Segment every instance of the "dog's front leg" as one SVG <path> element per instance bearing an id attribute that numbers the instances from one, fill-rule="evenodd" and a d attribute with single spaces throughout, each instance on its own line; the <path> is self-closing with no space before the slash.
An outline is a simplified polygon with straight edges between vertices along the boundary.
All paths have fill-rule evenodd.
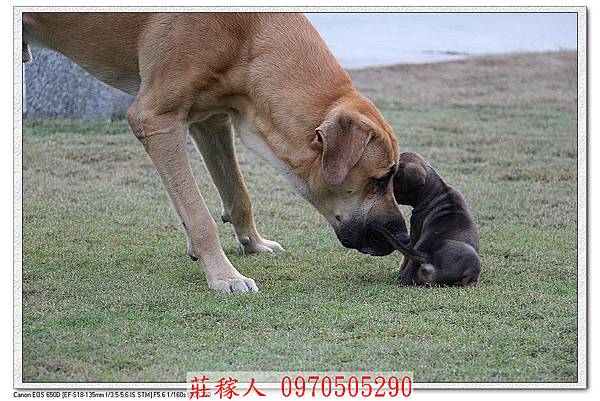
<path id="1" fill-rule="evenodd" d="M 273 253 L 284 249 L 276 242 L 265 239 L 258 233 L 254 221 L 251 200 L 238 164 L 234 142 L 233 128 L 229 116 L 225 114 L 213 115 L 204 121 L 191 124 L 190 129 L 190 134 L 202 156 L 205 165 L 220 195 L 222 204 L 222 218 L 224 222 L 228 222 L 233 225 L 240 248 L 243 254 L 250 254 L 264 252 Z"/>
<path id="2" fill-rule="evenodd" d="M 189 163 L 186 147 L 188 124 L 178 113 L 172 112 L 156 115 L 151 107 L 144 107 L 144 97 L 139 95 L 128 112 L 128 119 L 133 132 L 141 142 L 156 168 L 178 214 L 181 220 L 188 239 L 188 252 L 193 259 L 198 260 L 203 264 L 209 287 L 219 292 L 257 292 L 258 288 L 253 280 L 242 275 L 234 268 L 222 250 L 218 236 L 216 225 L 209 212 L 199 191 Z"/>

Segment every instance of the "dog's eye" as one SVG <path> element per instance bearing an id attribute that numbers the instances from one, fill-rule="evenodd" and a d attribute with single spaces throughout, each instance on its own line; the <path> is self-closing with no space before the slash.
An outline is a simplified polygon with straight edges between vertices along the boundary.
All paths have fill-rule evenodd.
<path id="1" fill-rule="evenodd" d="M 391 177 L 391 175 L 387 174 L 385 176 L 381 177 L 374 177 L 371 179 L 378 190 L 385 190 L 389 181 Z"/>
<path id="2" fill-rule="evenodd" d="M 385 185 L 389 179 L 389 176 L 388 175 L 378 178 L 374 178 L 375 183 L 383 185 Z"/>
<path id="3" fill-rule="evenodd" d="M 379 191 L 380 190 L 385 190 L 387 187 L 387 185 L 394 174 L 396 170 L 396 166 L 394 164 L 384 176 L 371 178 L 371 179 Z"/>

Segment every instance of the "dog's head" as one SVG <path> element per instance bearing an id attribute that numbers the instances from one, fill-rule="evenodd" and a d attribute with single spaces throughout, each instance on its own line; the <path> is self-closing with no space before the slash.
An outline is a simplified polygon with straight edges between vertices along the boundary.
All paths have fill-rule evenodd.
<path id="1" fill-rule="evenodd" d="M 426 185 L 427 179 L 430 169 L 428 162 L 419 154 L 411 152 L 402 152 L 399 157 L 398 170 L 394 178 L 394 191 L 395 197 L 398 203 L 414 206 Z"/>
<path id="2" fill-rule="evenodd" d="M 386 123 L 371 102 L 362 97 L 358 102 L 343 103 L 333 108 L 322 122 L 315 130 L 312 146 L 319 154 L 316 161 L 309 186 L 311 201 L 326 218 L 333 227 L 341 243 L 346 247 L 356 249 L 364 253 L 378 256 L 390 254 L 394 249 L 373 226 L 384 226 L 401 242 L 408 243 L 408 236 L 406 226 L 398 205 L 394 198 L 392 181 L 397 169 L 398 147 L 392 128 Z"/>

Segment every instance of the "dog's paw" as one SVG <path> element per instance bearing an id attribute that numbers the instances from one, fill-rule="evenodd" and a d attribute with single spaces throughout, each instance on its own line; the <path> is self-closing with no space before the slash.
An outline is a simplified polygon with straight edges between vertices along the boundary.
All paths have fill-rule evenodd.
<path id="1" fill-rule="evenodd" d="M 208 285 L 211 289 L 221 293 L 255 293 L 259 291 L 259 290 L 254 280 L 240 275 L 239 278 L 215 278 L 208 281 Z"/>
<path id="2" fill-rule="evenodd" d="M 280 251 L 284 251 L 284 248 L 278 243 L 274 241 L 268 240 L 261 237 L 253 238 L 246 236 L 242 236 L 238 238 L 240 246 L 241 252 L 245 255 L 261 253 L 263 252 L 273 254 Z"/>

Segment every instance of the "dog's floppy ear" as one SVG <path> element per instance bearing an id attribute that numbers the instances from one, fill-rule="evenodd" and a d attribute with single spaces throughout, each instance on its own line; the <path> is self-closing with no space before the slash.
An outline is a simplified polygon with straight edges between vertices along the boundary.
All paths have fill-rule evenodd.
<path id="1" fill-rule="evenodd" d="M 372 130 L 368 124 L 361 121 L 359 126 L 348 117 L 341 116 L 324 120 L 321 125 L 315 129 L 316 135 L 316 140 L 322 143 L 323 150 L 322 159 L 322 167 L 325 181 L 328 185 L 335 186 L 340 185 L 345 179 L 348 173 L 360 159 L 366 147 L 372 136 Z"/>

